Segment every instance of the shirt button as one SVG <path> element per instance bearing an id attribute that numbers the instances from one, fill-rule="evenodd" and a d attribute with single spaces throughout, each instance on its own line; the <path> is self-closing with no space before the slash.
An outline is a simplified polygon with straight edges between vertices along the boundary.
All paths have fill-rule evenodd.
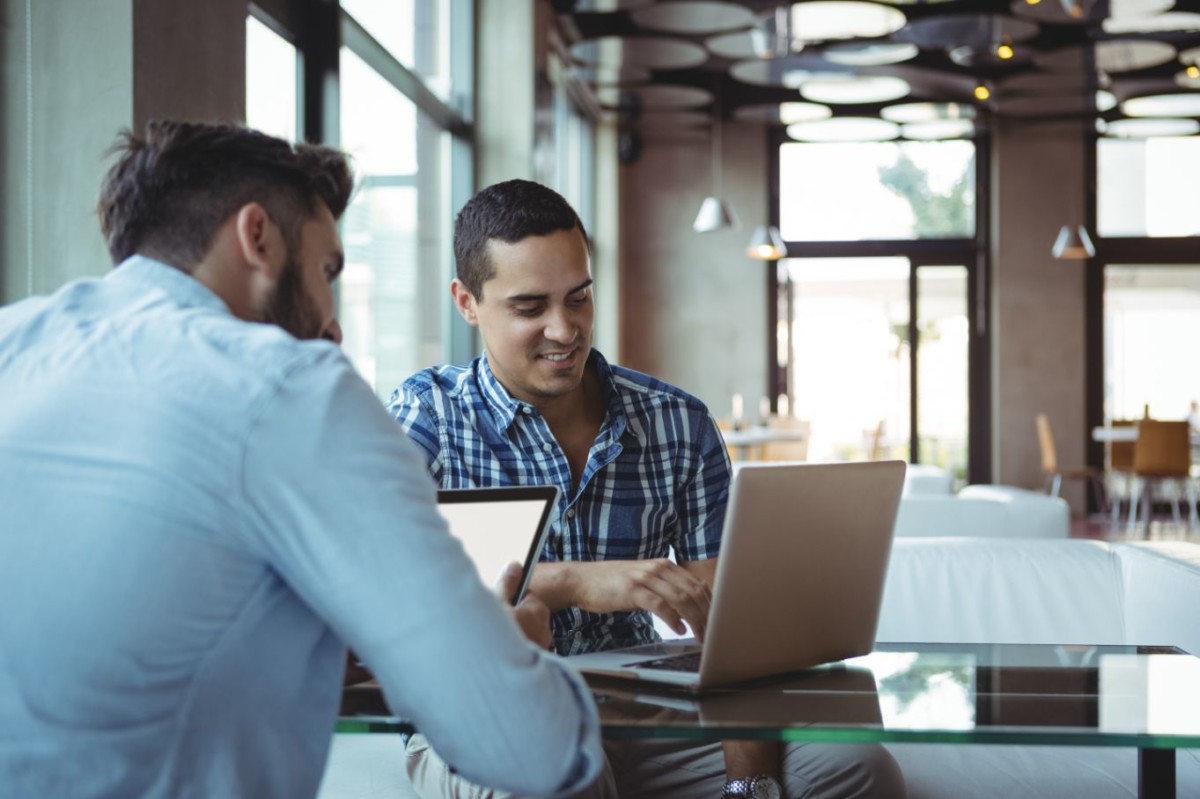
<path id="1" fill-rule="evenodd" d="M 572 507 L 567 510 L 566 514 L 568 518 L 574 518 L 576 514 L 576 511 L 574 507 Z"/>
<path id="2" fill-rule="evenodd" d="M 521 412 L 527 415 L 531 413 L 532 413 L 532 408 L 530 406 L 526 405 L 521 407 Z"/>
<path id="3" fill-rule="evenodd" d="M 543 444 L 543 450 L 548 453 L 553 450 L 553 445 L 547 442 Z"/>
<path id="4" fill-rule="evenodd" d="M 573 635 L 573 639 L 576 641 L 581 641 L 583 637 L 582 632 L 577 631 Z"/>

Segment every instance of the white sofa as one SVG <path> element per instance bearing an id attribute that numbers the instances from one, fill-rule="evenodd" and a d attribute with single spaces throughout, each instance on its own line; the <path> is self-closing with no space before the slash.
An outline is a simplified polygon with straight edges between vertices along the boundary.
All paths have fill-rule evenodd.
<path id="1" fill-rule="evenodd" d="M 894 532 L 897 538 L 957 536 L 1012 538 L 1067 538 L 1069 534 L 1069 507 L 1065 500 L 1025 489 L 1002 485 L 969 485 L 952 494 L 952 477 L 945 470 L 925 465 L 909 465 L 904 488 Z"/>
<path id="2" fill-rule="evenodd" d="M 895 534 L 897 538 L 957 536 L 1000 538 L 1067 538 L 1069 534 L 1069 507 L 1065 500 L 1029 490 L 1004 485 L 968 485 L 955 494 L 907 494 L 902 497 L 897 515 Z"/>
<path id="3" fill-rule="evenodd" d="M 1194 608 L 1200 607 L 1200 546 L 1181 542 L 1116 544 L 1079 540 L 1016 540 L 977 538 L 897 539 L 895 540 L 878 634 L 879 641 L 933 641 L 963 643 L 1120 644 L 1167 644 L 1200 654 L 1200 625 L 1194 621 Z M 1135 749 L 978 745 L 887 744 L 904 770 L 911 799 L 938 799 L 954 797 L 1126 799 L 1137 795 L 1137 759 Z M 1176 756 L 1179 797 L 1200 797 L 1200 751 L 1180 750 Z"/>

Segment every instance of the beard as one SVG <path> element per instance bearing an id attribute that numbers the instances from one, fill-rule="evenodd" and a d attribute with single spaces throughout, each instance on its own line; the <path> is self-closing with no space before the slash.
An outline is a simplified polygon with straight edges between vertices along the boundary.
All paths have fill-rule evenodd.
<path id="1" fill-rule="evenodd" d="M 322 327 L 315 304 L 304 290 L 301 278 L 299 265 L 290 252 L 283 267 L 275 292 L 269 300 L 263 314 L 263 322 L 277 325 L 298 339 L 315 339 L 321 337 Z"/>

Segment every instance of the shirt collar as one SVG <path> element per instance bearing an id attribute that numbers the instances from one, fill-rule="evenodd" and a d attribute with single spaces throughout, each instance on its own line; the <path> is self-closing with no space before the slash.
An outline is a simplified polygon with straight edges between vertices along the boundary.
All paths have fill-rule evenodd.
<path id="1" fill-rule="evenodd" d="M 214 292 L 194 277 L 177 268 L 145 256 L 134 255 L 121 262 L 106 276 L 107 280 L 158 289 L 183 306 L 205 308 L 226 313 L 231 313 L 227 304 Z"/>
<path id="2" fill-rule="evenodd" d="M 499 431 L 506 432 L 520 414 L 531 414 L 536 411 L 535 406 L 514 398 L 495 376 L 485 353 L 478 361 L 479 384 L 485 401 L 491 410 Z M 633 430 L 630 424 L 630 415 L 625 400 L 616 389 L 612 368 L 599 351 L 593 348 L 589 355 L 589 365 L 594 369 L 602 389 L 606 410 L 606 420 L 611 427 L 613 439 L 619 439 L 628 427 L 639 439 L 643 438 L 640 429 Z"/>

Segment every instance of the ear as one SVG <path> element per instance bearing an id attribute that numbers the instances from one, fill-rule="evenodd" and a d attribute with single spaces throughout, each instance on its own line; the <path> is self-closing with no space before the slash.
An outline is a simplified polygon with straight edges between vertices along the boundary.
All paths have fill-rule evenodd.
<path id="1" fill-rule="evenodd" d="M 452 282 L 450 288 L 455 305 L 459 313 L 468 324 L 474 327 L 478 327 L 478 321 L 476 307 L 477 301 L 463 282 L 456 278 Z"/>
<path id="2" fill-rule="evenodd" d="M 286 259 L 286 246 L 283 240 L 282 232 L 272 220 L 264 207 L 258 203 L 252 202 L 240 207 L 235 216 L 235 230 L 238 247 L 244 263 L 254 272 L 258 272 L 272 280 L 277 279 Z"/>

